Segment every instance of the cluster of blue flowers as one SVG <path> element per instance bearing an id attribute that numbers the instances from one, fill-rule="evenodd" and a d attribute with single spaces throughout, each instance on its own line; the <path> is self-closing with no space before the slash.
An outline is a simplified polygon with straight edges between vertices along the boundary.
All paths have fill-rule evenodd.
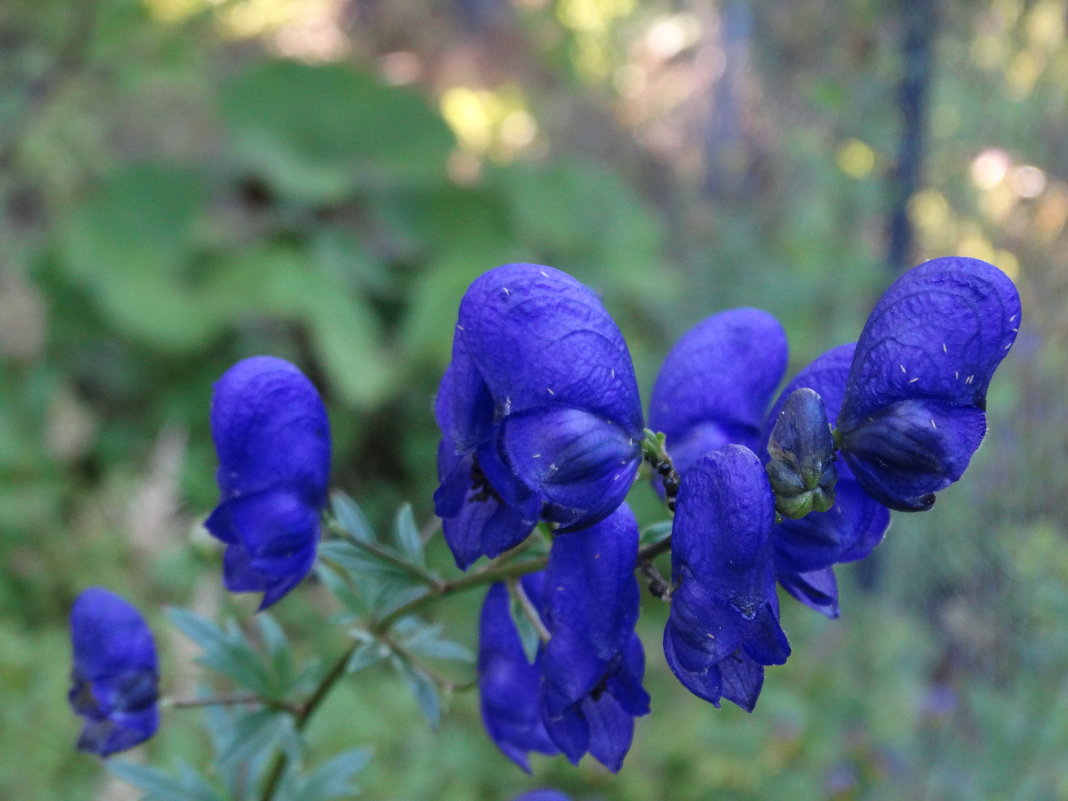
<path id="1" fill-rule="evenodd" d="M 654 459 L 654 484 L 673 511 L 671 608 L 663 643 L 666 660 L 684 687 L 717 706 L 723 697 L 751 711 L 759 696 L 766 666 L 785 663 L 791 648 L 780 626 L 776 582 L 800 601 L 834 618 L 839 612 L 834 566 L 867 556 L 886 534 L 891 510 L 929 509 L 937 492 L 960 478 L 985 434 L 984 399 L 992 374 L 1013 343 L 1020 321 L 1019 297 L 1012 282 L 995 267 L 974 259 L 948 258 L 928 262 L 904 274 L 880 299 L 856 343 L 834 348 L 805 369 L 771 402 L 787 366 L 787 339 L 779 323 L 764 311 L 747 308 L 720 313 L 695 326 L 670 351 L 653 389 L 649 425 L 662 434 L 669 459 Z M 648 699 L 640 685 L 643 657 L 633 631 L 637 610 L 631 571 L 638 557 L 630 514 L 622 504 L 641 459 L 644 424 L 629 353 L 618 329 L 593 293 L 566 274 L 538 265 L 512 263 L 477 278 L 461 303 L 450 365 L 441 384 L 436 409 L 442 432 L 436 507 L 457 563 L 464 570 L 480 556 L 494 557 L 521 543 L 541 520 L 554 532 L 546 575 L 528 577 L 511 591 L 526 594 L 547 638 L 529 662 L 510 614 L 505 587 L 493 587 L 483 607 L 479 669 L 486 728 L 503 752 L 526 769 L 528 752 L 563 753 L 574 762 L 586 752 L 617 771 L 633 734 L 633 717 L 648 712 Z"/>
<path id="2" fill-rule="evenodd" d="M 642 645 L 634 631 L 640 608 L 636 567 L 668 546 L 667 541 L 640 552 L 638 524 L 625 502 L 644 458 L 653 463 L 653 486 L 673 513 L 670 582 L 658 591 L 672 603 L 662 643 L 666 661 L 686 689 L 717 706 L 723 697 L 750 711 L 757 703 L 766 667 L 785 663 L 791 650 L 780 623 L 777 587 L 831 618 L 840 614 L 834 566 L 866 557 L 884 537 L 892 510 L 930 509 L 936 493 L 960 478 L 985 434 L 984 398 L 994 371 L 1012 345 L 1020 322 L 1020 301 L 1012 282 L 993 266 L 973 259 L 947 258 L 930 261 L 904 274 L 879 300 L 856 343 L 833 348 L 804 369 L 775 397 L 787 367 L 787 337 L 772 315 L 750 307 L 722 312 L 698 324 L 671 349 L 653 387 L 647 431 L 635 375 L 624 337 L 593 292 L 565 273 L 539 265 L 511 264 L 489 271 L 474 282 L 461 302 L 450 361 L 435 399 L 435 416 L 441 429 L 435 509 L 458 568 L 508 553 L 542 525 L 552 545 L 544 570 L 489 587 L 481 613 L 478 668 L 483 720 L 492 739 L 509 758 L 529 771 L 529 753 L 561 754 L 576 764 L 586 753 L 618 772 L 632 741 L 635 718 L 649 712 Z M 291 364 L 265 355 L 238 362 L 216 384 L 211 416 L 221 498 L 205 525 L 225 545 L 224 582 L 230 591 L 262 593 L 261 610 L 277 602 L 308 574 L 315 557 L 329 477 L 330 437 L 326 411 L 312 383 Z M 71 617 L 75 669 L 70 701 L 87 722 L 78 747 L 106 756 L 147 739 L 158 726 L 156 655 L 149 630 L 135 609 L 105 590 L 92 589 L 78 599 Z M 523 623 L 539 637 L 536 648 L 524 647 Z M 561 798 L 552 791 L 537 791 L 528 798 Z"/>

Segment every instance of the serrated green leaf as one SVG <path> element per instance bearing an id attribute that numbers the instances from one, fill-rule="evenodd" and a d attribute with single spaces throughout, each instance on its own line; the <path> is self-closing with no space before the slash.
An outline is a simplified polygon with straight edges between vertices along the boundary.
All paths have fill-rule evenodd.
<path id="1" fill-rule="evenodd" d="M 149 766 L 120 761 L 110 761 L 105 764 L 109 771 L 125 781 L 145 791 L 146 795 L 142 797 L 143 801 L 223 801 L 222 796 L 217 793 L 204 778 L 192 771 L 188 771 L 179 779 L 157 769 Z"/>
<path id="2" fill-rule="evenodd" d="M 423 543 L 413 515 L 411 504 L 406 502 L 399 508 L 394 521 L 394 533 L 397 544 L 413 563 L 421 566 L 425 565 Z"/>
<path id="3" fill-rule="evenodd" d="M 404 677 L 429 724 L 432 729 L 437 729 L 440 723 L 441 705 L 437 686 L 424 671 L 405 659 L 397 658 L 391 661 L 395 669 Z"/>
<path id="4" fill-rule="evenodd" d="M 298 797 L 303 801 L 328 801 L 335 798 L 350 796 L 358 791 L 358 787 L 352 779 L 367 765 L 371 757 L 371 751 L 367 749 L 352 749 L 337 756 L 313 771 L 299 783 Z"/>
<path id="5" fill-rule="evenodd" d="M 373 543 L 377 538 L 369 521 L 356 501 L 346 494 L 340 491 L 335 491 L 331 497 L 331 503 L 333 514 L 340 526 L 353 537 L 361 542 Z"/>
<path id="6" fill-rule="evenodd" d="M 414 579 L 404 569 L 367 551 L 352 543 L 342 540 L 335 540 L 323 543 L 318 547 L 321 555 L 337 564 L 349 573 L 356 586 L 360 586 L 363 579 L 370 577 L 393 579 L 407 583 Z"/>
<path id="7" fill-rule="evenodd" d="M 262 709 L 245 715 L 235 721 L 231 740 L 217 758 L 220 769 L 227 769 L 250 760 L 259 755 L 271 752 L 280 745 L 285 745 L 295 732 L 291 716 L 287 713 L 274 709 Z"/>
<path id="8" fill-rule="evenodd" d="M 187 610 L 172 606 L 167 611 L 169 619 L 188 637 L 203 649 L 203 654 L 196 660 L 203 666 L 227 676 L 240 686 L 253 691 L 267 698 L 280 698 L 283 690 L 267 668 L 260 656 L 247 642 L 238 627 L 231 621 L 225 630 L 214 623 Z"/>

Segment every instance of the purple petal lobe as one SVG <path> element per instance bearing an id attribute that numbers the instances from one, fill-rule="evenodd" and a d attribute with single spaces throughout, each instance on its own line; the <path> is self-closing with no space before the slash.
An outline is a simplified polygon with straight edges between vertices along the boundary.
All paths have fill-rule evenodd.
<path id="1" fill-rule="evenodd" d="M 828 567 L 821 570 L 801 573 L 779 573 L 778 579 L 783 588 L 802 603 L 832 619 L 839 617 L 838 593 L 837 582 L 833 569 Z"/>

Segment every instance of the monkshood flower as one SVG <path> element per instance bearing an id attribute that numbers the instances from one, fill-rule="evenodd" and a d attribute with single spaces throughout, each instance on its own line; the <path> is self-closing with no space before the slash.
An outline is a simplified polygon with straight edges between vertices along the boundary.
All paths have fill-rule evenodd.
<path id="1" fill-rule="evenodd" d="M 770 313 L 754 308 L 737 308 L 713 315 L 689 330 L 670 350 L 658 375 L 650 398 L 649 427 L 666 435 L 666 444 L 676 470 L 681 474 L 700 457 L 727 444 L 741 444 L 755 451 L 760 448 L 766 410 L 786 370 L 788 349 L 786 335 L 778 321 Z"/>
<path id="2" fill-rule="evenodd" d="M 588 752 L 613 772 L 618 772 L 632 741 L 635 717 L 649 713 L 649 698 L 641 683 L 644 672 L 644 651 L 634 629 L 639 613 L 639 590 L 635 575 L 639 536 L 637 523 L 629 507 L 624 503 L 609 517 L 591 527 L 555 538 L 546 569 L 541 603 L 542 617 L 551 636 L 543 651 L 541 697 L 542 718 L 550 738 L 574 765 Z"/>
<path id="3" fill-rule="evenodd" d="M 774 500 L 763 464 L 749 448 L 729 445 L 700 458 L 682 475 L 672 533 L 672 573 L 676 587 L 664 636 L 665 657 L 676 676 L 691 692 L 719 707 L 721 696 L 752 712 L 762 687 L 765 665 L 783 664 L 791 652 L 779 620 L 770 532 L 774 517 Z"/>
<path id="4" fill-rule="evenodd" d="M 325 408 L 315 387 L 295 366 L 279 358 L 259 356 L 242 360 L 226 371 L 215 385 L 211 415 L 212 433 L 220 464 L 217 474 L 221 502 L 204 524 L 212 534 L 227 545 L 224 556 L 224 583 L 231 592 L 263 592 L 260 610 L 272 605 L 299 583 L 312 567 L 319 535 L 320 511 L 327 499 L 330 459 L 330 432 Z"/>
<path id="5" fill-rule="evenodd" d="M 814 511 L 800 519 L 784 519 L 772 529 L 776 576 L 783 587 L 801 602 L 831 617 L 838 617 L 837 582 L 832 568 L 835 564 L 863 559 L 881 542 L 890 522 L 890 510 L 869 496 L 860 486 L 847 463 L 840 459 L 835 462 L 837 478 L 834 490 L 835 505 L 825 512 Z M 771 430 L 788 398 L 798 389 L 809 388 L 820 396 L 828 419 L 835 420 L 841 407 L 855 346 L 851 343 L 828 350 L 800 372 L 783 390 L 768 416 L 767 429 Z"/>
<path id="6" fill-rule="evenodd" d="M 159 724 L 157 701 L 158 670 L 156 649 L 150 629 L 140 613 L 124 599 L 102 588 L 90 588 L 81 593 L 73 605 L 70 621 L 73 650 L 72 686 L 67 696 L 75 712 L 86 720 L 77 745 L 78 749 L 105 757 L 140 744 L 155 734 Z"/>
<path id="7" fill-rule="evenodd" d="M 522 794 L 512 801 L 570 801 L 570 799 L 560 791 L 549 789 L 536 789 Z"/>
<path id="8" fill-rule="evenodd" d="M 493 557 L 523 541 L 540 519 L 557 524 L 561 532 L 581 528 L 604 518 L 622 502 L 639 468 L 643 424 L 639 395 L 630 356 L 620 332 L 593 292 L 565 273 L 537 264 L 508 264 L 490 271 L 475 280 L 461 301 L 450 364 L 443 377 L 435 403 L 435 414 L 443 435 L 438 455 L 439 487 L 434 495 L 436 513 L 443 519 L 443 532 L 461 570 L 483 555 Z"/>
<path id="9" fill-rule="evenodd" d="M 510 613 L 507 589 L 501 583 L 490 589 L 483 607 L 480 629 L 479 676 L 483 718 L 489 735 L 507 756 L 529 772 L 528 752 L 535 751 L 547 754 L 562 752 L 575 764 L 588 752 L 611 770 L 618 771 L 633 738 L 633 718 L 649 712 L 649 697 L 641 685 L 644 669 L 644 652 L 633 628 L 638 617 L 639 593 L 634 573 L 638 544 L 638 526 L 628 506 L 622 505 L 609 517 L 591 527 L 556 537 L 546 570 L 524 577 L 520 585 L 549 638 L 540 646 L 534 663 L 528 662 Z"/>
<path id="10" fill-rule="evenodd" d="M 541 680 L 542 655 L 540 649 L 533 663 L 528 661 L 519 634 L 511 617 L 509 594 L 503 582 L 492 586 L 486 596 L 480 618 L 478 666 L 478 682 L 483 723 L 490 737 L 503 753 L 529 774 L 530 768 L 528 753 L 533 751 L 548 755 L 557 754 L 559 750 L 550 739 L 541 720 L 538 693 Z M 542 594 L 543 572 L 522 577 L 521 585 L 528 598 L 540 598 Z"/>
<path id="11" fill-rule="evenodd" d="M 936 493 L 960 478 L 986 433 L 985 396 L 992 375 L 1014 342 L 1020 323 L 1020 299 L 1012 281 L 996 267 L 980 260 L 965 258 L 943 258 L 929 261 L 905 273 L 883 294 L 867 321 L 858 341 L 837 423 L 838 442 L 845 459 L 866 493 L 893 510 L 918 511 L 932 507 Z"/>

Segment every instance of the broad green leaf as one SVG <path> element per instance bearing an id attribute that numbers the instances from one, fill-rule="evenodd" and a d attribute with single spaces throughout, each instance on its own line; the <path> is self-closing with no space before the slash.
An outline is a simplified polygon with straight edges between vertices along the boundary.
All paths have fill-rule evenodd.
<path id="1" fill-rule="evenodd" d="M 246 167 L 265 177 L 279 191 L 301 202 L 334 203 L 361 189 L 377 189 L 445 181 L 445 162 L 454 145 L 454 138 L 443 120 L 422 98 L 408 90 L 382 84 L 374 77 L 341 64 L 313 65 L 281 60 L 258 63 L 224 87 L 221 97 L 222 112 L 236 156 Z"/>
<path id="2" fill-rule="evenodd" d="M 380 328 L 374 313 L 361 298 L 314 264 L 312 251 L 289 245 L 268 247 L 242 254 L 217 264 L 210 280 L 210 297 L 216 305 L 217 313 L 230 319 L 248 315 L 266 315 L 298 323 L 310 333 L 312 347 L 334 389 L 346 404 L 358 407 L 373 405 L 388 392 L 394 369 L 383 349 Z"/>

